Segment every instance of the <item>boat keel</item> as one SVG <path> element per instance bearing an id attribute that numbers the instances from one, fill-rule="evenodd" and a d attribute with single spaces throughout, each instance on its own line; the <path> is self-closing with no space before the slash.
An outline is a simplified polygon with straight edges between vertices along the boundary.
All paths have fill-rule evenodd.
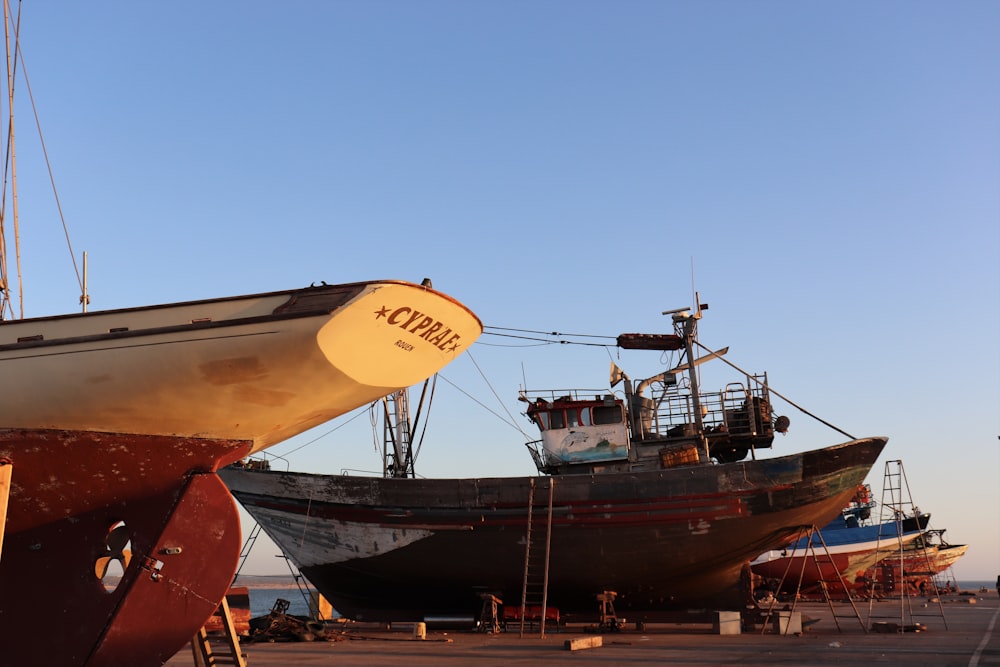
<path id="1" fill-rule="evenodd" d="M 177 469 L 181 462 L 164 455 L 163 441 L 129 448 L 130 456 L 109 461 L 106 450 L 88 452 L 97 458 L 74 458 L 80 464 L 72 471 L 66 462 L 31 457 L 35 450 L 20 437 L 11 457 L 22 463 L 14 466 L 12 500 L 0 567 L 0 640 L 3 644 L 3 663 L 23 667 L 105 667 L 118 666 L 141 667 L 162 665 L 188 642 L 216 608 L 230 586 L 237 566 L 241 544 L 239 515 L 233 498 L 214 470 L 216 462 L 229 459 L 249 443 L 173 439 L 174 453 L 186 443 L 189 456 L 179 456 L 188 472 Z M 69 494 L 66 485 L 98 487 L 100 471 L 113 469 L 140 482 L 92 491 L 102 499 L 67 515 L 65 503 L 56 510 L 45 505 Z M 73 436 L 74 444 L 102 442 L 105 438 Z M 90 493 L 80 488 L 77 499 Z M 192 458 L 201 460 L 189 468 Z M 10 523 L 21 528 L 11 532 Z"/>

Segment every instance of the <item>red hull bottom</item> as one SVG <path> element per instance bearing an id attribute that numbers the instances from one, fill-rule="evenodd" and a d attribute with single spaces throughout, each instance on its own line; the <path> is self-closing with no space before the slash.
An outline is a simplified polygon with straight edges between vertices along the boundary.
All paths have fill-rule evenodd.
<path id="1" fill-rule="evenodd" d="M 0 430 L 0 456 L 11 461 L 13 469 L 7 528 L 0 560 L 0 639 L 4 647 L 4 664 L 20 666 L 101 667 L 161 665 L 185 645 L 217 607 L 233 579 L 241 546 L 239 516 L 234 501 L 214 470 L 248 452 L 248 442 L 124 435 Z M 104 576 L 108 564 L 119 563 L 120 579 Z"/>

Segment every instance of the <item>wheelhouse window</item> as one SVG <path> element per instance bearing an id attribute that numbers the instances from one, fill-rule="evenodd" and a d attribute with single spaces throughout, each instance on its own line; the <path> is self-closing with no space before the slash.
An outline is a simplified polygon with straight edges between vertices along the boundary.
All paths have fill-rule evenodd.
<path id="1" fill-rule="evenodd" d="M 551 410 L 538 412 L 533 415 L 534 420 L 541 430 L 547 430 L 569 428 L 581 426 L 590 426 L 596 424 L 609 424 L 621 422 L 621 411 L 618 405 L 610 407 L 598 407 L 594 408 L 588 407 Z"/>
<path id="2" fill-rule="evenodd" d="M 594 423 L 599 425 L 612 424 L 618 424 L 623 422 L 622 406 L 617 405 L 594 407 L 593 414 Z"/>

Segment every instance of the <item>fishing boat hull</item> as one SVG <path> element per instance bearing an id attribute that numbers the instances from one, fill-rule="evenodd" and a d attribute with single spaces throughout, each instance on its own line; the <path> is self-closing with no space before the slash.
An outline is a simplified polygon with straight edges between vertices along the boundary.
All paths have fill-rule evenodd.
<path id="1" fill-rule="evenodd" d="M 234 501 L 216 474 L 218 469 L 437 372 L 476 339 L 482 330 L 479 320 L 460 303 L 425 286 L 395 281 L 377 281 L 143 308 L 1 323 L 0 358 L 10 399 L 0 404 L 0 457 L 13 467 L 0 571 L 0 633 L 10 665 L 160 665 L 181 648 L 216 609 L 232 581 L 239 555 L 239 517 Z M 60 628 L 59 641 L 39 652 L 37 641 L 19 642 L 19 638 L 39 637 L 40 624 Z M 121 577 L 108 576 L 117 563 Z"/>
<path id="2" fill-rule="evenodd" d="M 935 576 L 947 570 L 966 553 L 969 545 L 932 544 L 922 547 L 915 547 L 911 543 L 901 554 L 897 551 L 884 559 L 877 566 L 868 570 L 865 574 L 879 588 L 888 592 L 895 591 L 901 581 L 906 583 L 911 593 L 924 593 L 935 585 Z"/>
<path id="3" fill-rule="evenodd" d="M 925 578 L 942 572 L 950 567 L 966 553 L 969 545 L 930 545 L 924 548 L 910 548 L 903 550 L 902 557 L 898 551 L 889 555 L 881 564 L 893 567 L 897 578 L 911 576 Z M 902 561 L 902 570 L 899 566 Z"/>
<path id="4" fill-rule="evenodd" d="M 968 549 L 968 545 L 949 545 L 939 547 L 932 562 L 932 573 L 937 574 L 943 572 L 951 567 L 961 558 L 965 555 Z"/>
<path id="5" fill-rule="evenodd" d="M 827 533 L 814 537 L 810 543 L 799 544 L 772 556 L 755 561 L 752 565 L 753 572 L 759 576 L 779 582 L 783 591 L 808 590 L 823 584 L 829 592 L 840 593 L 854 588 L 867 569 L 898 552 L 901 547 L 911 543 L 919 537 L 920 531 L 904 532 L 901 538 L 895 534 L 873 535 L 870 529 L 878 526 L 866 528 L 867 533 L 839 543 L 825 543 Z M 853 529 L 846 529 L 838 532 L 849 532 Z"/>
<path id="6" fill-rule="evenodd" d="M 341 615 L 359 620 L 418 621 L 441 615 L 477 615 L 482 605 L 481 593 L 497 594 L 508 605 L 520 603 L 525 576 L 525 548 L 530 499 L 535 525 L 547 526 L 550 488 L 552 501 L 547 603 L 564 614 L 597 615 L 597 594 L 616 591 L 615 609 L 639 616 L 694 606 L 739 609 L 742 605 L 738 585 L 744 565 L 762 552 L 786 544 L 802 526 L 828 522 L 847 503 L 885 445 L 884 438 L 872 438 L 774 459 L 672 468 L 645 472 L 564 475 L 543 478 L 443 479 L 386 479 L 258 471 L 229 467 L 219 473 L 234 495 Z"/>

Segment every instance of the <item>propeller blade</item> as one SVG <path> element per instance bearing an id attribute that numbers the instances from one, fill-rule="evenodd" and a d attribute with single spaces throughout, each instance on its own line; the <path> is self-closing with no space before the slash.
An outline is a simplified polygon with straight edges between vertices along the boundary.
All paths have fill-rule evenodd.
<path id="1" fill-rule="evenodd" d="M 125 524 L 120 524 L 109 532 L 106 541 L 109 551 L 114 555 L 121 554 L 130 541 L 129 530 Z"/>
<path id="2" fill-rule="evenodd" d="M 109 565 L 114 559 L 110 557 L 99 557 L 95 563 L 95 574 L 98 580 L 103 580 L 108 571 Z"/>

